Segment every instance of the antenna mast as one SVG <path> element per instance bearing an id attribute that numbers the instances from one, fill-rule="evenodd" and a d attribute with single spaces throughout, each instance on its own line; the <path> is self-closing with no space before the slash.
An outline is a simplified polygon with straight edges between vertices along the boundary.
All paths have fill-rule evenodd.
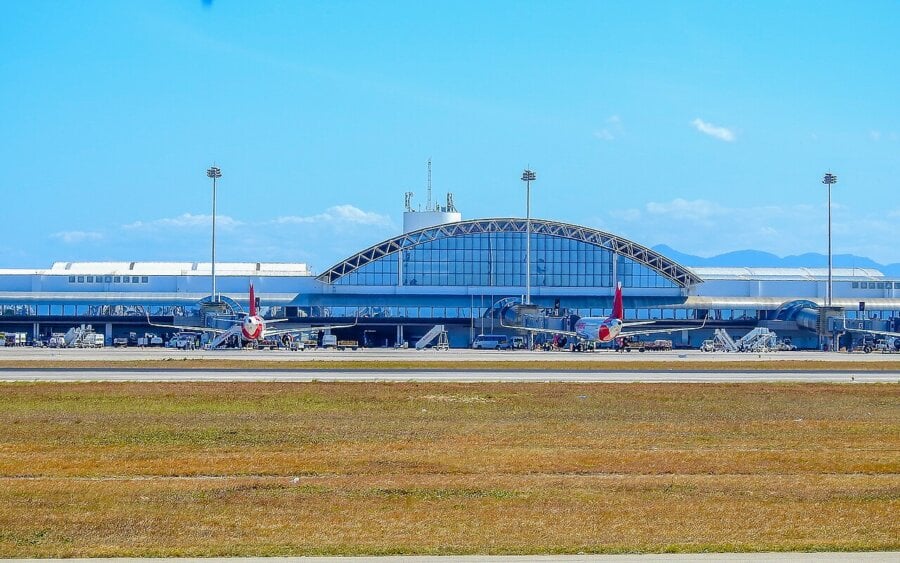
<path id="1" fill-rule="evenodd" d="M 430 156 L 427 162 L 427 194 L 426 211 L 433 211 L 432 204 L 432 162 Z"/>

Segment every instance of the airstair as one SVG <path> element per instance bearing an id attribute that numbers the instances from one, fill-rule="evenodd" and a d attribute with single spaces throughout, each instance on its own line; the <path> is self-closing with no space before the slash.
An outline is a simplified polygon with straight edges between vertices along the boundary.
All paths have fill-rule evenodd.
<path id="1" fill-rule="evenodd" d="M 423 349 L 430 344 L 437 338 L 439 339 L 437 344 L 435 345 L 435 349 L 445 349 L 449 348 L 447 336 L 447 332 L 445 329 L 445 325 L 442 324 L 436 325 L 431 329 L 420 339 L 415 343 L 415 349 L 419 350 Z"/>
<path id="2" fill-rule="evenodd" d="M 715 349 L 720 349 L 730 353 L 738 350 L 736 343 L 728 333 L 723 329 L 716 329 L 714 335 Z"/>
<path id="3" fill-rule="evenodd" d="M 777 342 L 777 334 L 764 326 L 755 328 L 739 339 L 735 340 L 723 329 L 716 329 L 714 335 L 714 349 L 722 350 L 728 352 L 763 352 L 775 349 Z"/>
<path id="4" fill-rule="evenodd" d="M 208 345 L 208 349 L 212 350 L 217 348 L 226 342 L 231 336 L 238 335 L 240 339 L 241 328 L 241 324 L 236 324 L 223 333 L 219 333 Z"/>
<path id="5" fill-rule="evenodd" d="M 739 340 L 735 341 L 738 351 L 753 352 L 766 352 L 775 348 L 777 341 L 777 337 L 776 333 L 765 327 L 756 327 Z"/>
<path id="6" fill-rule="evenodd" d="M 76 342 L 80 340 L 83 334 L 84 330 L 82 327 L 73 327 L 68 330 L 65 335 L 63 339 L 64 345 L 66 348 L 75 346 Z"/>

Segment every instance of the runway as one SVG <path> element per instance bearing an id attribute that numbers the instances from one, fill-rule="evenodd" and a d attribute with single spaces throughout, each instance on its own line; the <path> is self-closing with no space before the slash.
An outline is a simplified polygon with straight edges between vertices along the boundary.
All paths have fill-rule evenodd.
<path id="1" fill-rule="evenodd" d="M 204 369 L 188 370 L 114 369 L 0 369 L 0 381 L 7 382 L 277 382 L 497 382 L 521 383 L 525 382 L 618 383 L 748 383 L 775 382 L 806 383 L 900 383 L 900 372 L 835 371 L 819 372 L 772 371 L 730 371 L 724 372 L 700 371 L 530 371 L 420 370 L 224 370 Z"/>
<path id="2" fill-rule="evenodd" d="M 596 362 L 600 367 L 605 362 L 659 362 L 663 364 L 672 364 L 683 361 L 744 363 L 782 361 L 850 362 L 864 364 L 900 363 L 900 354 L 862 353 L 855 354 L 813 351 L 750 353 L 701 352 L 697 350 L 685 350 L 621 353 L 610 350 L 582 353 L 563 351 L 509 351 L 453 349 L 443 351 L 383 348 L 369 348 L 339 351 L 335 349 L 298 351 L 272 350 L 241 350 L 237 349 L 188 351 L 162 348 L 136 348 L 56 349 L 20 347 L 0 347 L 0 361 L 105 361 L 112 362 L 166 360 L 256 360 L 272 362 L 337 361 L 449 362 L 485 361 L 524 364 L 535 361 L 574 362 Z"/>

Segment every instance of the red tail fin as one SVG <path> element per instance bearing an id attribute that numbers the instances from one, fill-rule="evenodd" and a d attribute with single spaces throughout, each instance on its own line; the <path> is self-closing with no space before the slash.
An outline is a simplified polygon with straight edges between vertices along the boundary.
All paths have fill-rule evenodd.
<path id="1" fill-rule="evenodd" d="M 255 295 L 253 283 L 250 283 L 249 292 L 249 315 L 254 317 L 257 313 Z"/>
<path id="2" fill-rule="evenodd" d="M 622 294 L 622 287 L 621 282 L 618 282 L 615 293 L 611 317 L 621 320 L 624 320 L 624 314 Z"/>

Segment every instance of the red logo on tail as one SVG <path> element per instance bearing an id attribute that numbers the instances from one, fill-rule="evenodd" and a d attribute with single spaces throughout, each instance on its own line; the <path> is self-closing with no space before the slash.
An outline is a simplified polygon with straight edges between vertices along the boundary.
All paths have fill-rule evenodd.
<path id="1" fill-rule="evenodd" d="M 251 282 L 249 289 L 249 316 L 256 316 L 257 312 L 256 308 L 256 304 L 254 288 L 253 284 Z"/>

